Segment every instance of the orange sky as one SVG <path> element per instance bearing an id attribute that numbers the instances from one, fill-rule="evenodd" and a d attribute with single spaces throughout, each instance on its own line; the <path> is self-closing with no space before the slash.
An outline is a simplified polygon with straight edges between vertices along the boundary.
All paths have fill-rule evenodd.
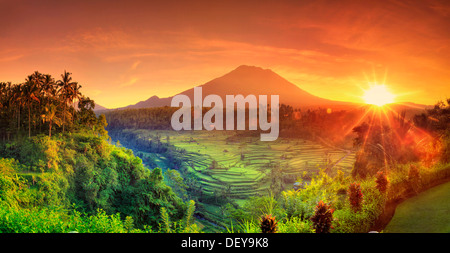
<path id="1" fill-rule="evenodd" d="M 220 76 L 244 64 L 269 68 L 310 93 L 327 99 L 361 102 L 362 90 L 372 81 L 385 82 L 393 93 L 401 94 L 396 100 L 432 104 L 450 95 L 450 1 L 436 1 L 221 1 L 147 1 L 0 1 L 0 81 L 22 82 L 26 76 L 36 70 L 58 77 L 65 69 L 73 73 L 73 78 L 83 86 L 82 92 L 95 100 L 98 104 L 111 108 L 129 105 L 153 96 L 167 97 Z"/>

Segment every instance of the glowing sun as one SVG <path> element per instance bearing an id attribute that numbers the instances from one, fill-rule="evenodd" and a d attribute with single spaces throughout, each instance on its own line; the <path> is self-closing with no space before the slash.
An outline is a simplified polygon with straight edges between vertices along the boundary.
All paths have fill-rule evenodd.
<path id="1" fill-rule="evenodd" d="M 373 85 L 367 90 L 365 90 L 364 95 L 361 97 L 364 99 L 365 103 L 374 105 L 381 106 L 394 102 L 395 96 L 390 92 L 389 91 L 385 85 Z"/>

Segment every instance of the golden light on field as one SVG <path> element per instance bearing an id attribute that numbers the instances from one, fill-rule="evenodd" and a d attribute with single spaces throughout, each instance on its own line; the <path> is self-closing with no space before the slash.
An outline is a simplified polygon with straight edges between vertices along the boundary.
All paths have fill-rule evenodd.
<path id="1" fill-rule="evenodd" d="M 365 103 L 374 105 L 381 106 L 392 103 L 394 102 L 395 96 L 389 91 L 385 85 L 372 85 L 367 91 L 366 89 L 362 98 L 364 99 Z"/>

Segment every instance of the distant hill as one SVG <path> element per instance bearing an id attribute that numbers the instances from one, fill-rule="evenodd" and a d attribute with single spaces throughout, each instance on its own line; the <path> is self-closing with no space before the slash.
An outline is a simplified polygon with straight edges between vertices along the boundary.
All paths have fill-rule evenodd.
<path id="1" fill-rule="evenodd" d="M 141 101 L 133 105 L 130 105 L 124 108 L 135 109 L 144 108 L 157 107 L 170 106 L 172 98 L 173 97 L 164 98 L 160 98 L 157 96 L 153 96 L 148 99 L 144 101 Z"/>
<path id="2" fill-rule="evenodd" d="M 108 110 L 109 109 L 98 104 L 95 104 L 95 109 L 94 110 L 95 112 L 100 111 Z"/>
<path id="3" fill-rule="evenodd" d="M 307 92 L 283 78 L 271 70 L 253 66 L 242 65 L 230 72 L 222 76 L 212 80 L 200 86 L 204 97 L 211 94 L 219 95 L 225 101 L 225 95 L 236 95 L 240 94 L 244 96 L 251 95 L 267 95 L 270 103 L 270 95 L 279 95 L 280 103 L 288 104 L 296 107 L 303 106 L 330 106 L 349 105 L 350 103 L 325 99 L 318 97 Z M 141 108 L 169 106 L 173 97 L 161 98 L 153 96 L 148 99 L 126 107 L 124 108 Z M 194 91 L 194 87 L 180 93 L 189 96 L 193 102 Z"/>

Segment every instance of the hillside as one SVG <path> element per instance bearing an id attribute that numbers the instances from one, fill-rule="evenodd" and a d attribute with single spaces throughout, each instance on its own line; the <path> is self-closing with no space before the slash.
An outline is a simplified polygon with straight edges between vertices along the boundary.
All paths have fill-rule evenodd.
<path id="1" fill-rule="evenodd" d="M 65 233 L 73 230 L 82 233 L 116 233 L 157 231 L 158 225 L 166 214 L 174 221 L 182 219 L 187 206 L 164 182 L 161 169 L 147 170 L 139 158 L 134 156 L 131 150 L 112 145 L 105 138 L 86 132 L 74 132 L 70 134 L 50 137 L 42 135 L 6 143 L 0 141 L 0 232 L 5 233 Z"/>

